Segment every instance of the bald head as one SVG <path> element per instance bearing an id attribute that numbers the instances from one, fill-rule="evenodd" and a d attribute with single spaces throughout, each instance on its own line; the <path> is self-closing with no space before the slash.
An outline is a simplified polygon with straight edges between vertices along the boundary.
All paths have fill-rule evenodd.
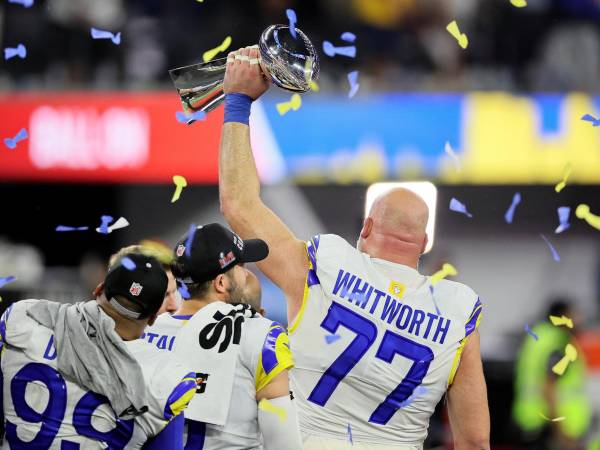
<path id="1" fill-rule="evenodd" d="M 358 249 L 374 257 L 379 258 L 412 266 L 416 266 L 419 257 L 423 252 L 427 243 L 426 228 L 429 214 L 428 207 L 424 200 L 412 191 L 404 188 L 395 188 L 379 196 L 372 205 L 368 216 L 365 220 L 358 244 Z"/>

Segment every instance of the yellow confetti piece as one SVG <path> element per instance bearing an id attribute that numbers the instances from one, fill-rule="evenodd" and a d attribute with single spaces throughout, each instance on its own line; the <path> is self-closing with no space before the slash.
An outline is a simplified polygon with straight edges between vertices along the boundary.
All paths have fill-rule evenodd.
<path id="1" fill-rule="evenodd" d="M 589 225 L 600 231 L 600 217 L 590 212 L 590 207 L 586 204 L 580 204 L 576 209 L 575 214 L 577 218 L 585 220 Z"/>
<path id="2" fill-rule="evenodd" d="M 520 8 L 526 7 L 527 5 L 527 1 L 525 0 L 510 0 L 510 3 L 514 6 Z"/>
<path id="3" fill-rule="evenodd" d="M 570 163 L 567 163 L 564 170 L 564 173 L 562 181 L 558 183 L 555 187 L 555 191 L 558 193 L 562 191 L 566 185 L 569 177 L 571 173 L 572 168 Z"/>
<path id="4" fill-rule="evenodd" d="M 577 351 L 575 347 L 571 344 L 567 344 L 565 348 L 565 355 L 558 363 L 553 366 L 552 370 L 556 375 L 562 376 L 567 368 L 569 364 L 577 359 Z"/>
<path id="5" fill-rule="evenodd" d="M 448 263 L 444 263 L 441 270 L 435 273 L 430 277 L 430 281 L 432 285 L 436 284 L 440 281 L 448 276 L 456 276 L 458 273 L 455 267 Z"/>
<path id="6" fill-rule="evenodd" d="M 175 175 L 174 177 L 173 175 L 173 181 L 176 187 L 175 191 L 171 200 L 171 204 L 175 202 L 179 199 L 182 192 L 183 188 L 187 186 L 187 181 L 184 177 L 179 175 Z"/>
<path id="7" fill-rule="evenodd" d="M 543 413 L 539 412 L 539 415 L 543 418 L 548 421 L 554 422 L 558 422 L 563 421 L 567 418 L 563 416 L 557 417 L 552 419 L 544 415 Z"/>
<path id="8" fill-rule="evenodd" d="M 456 39 L 461 48 L 466 49 L 468 45 L 468 39 L 466 34 L 460 32 L 458 25 L 456 21 L 452 21 L 452 22 L 448 24 L 446 28 L 449 33 Z"/>
<path id="9" fill-rule="evenodd" d="M 573 328 L 573 324 L 572 319 L 564 315 L 560 317 L 551 315 L 549 318 L 553 325 L 558 326 L 566 325 L 567 327 L 572 329 Z"/>
<path id="10" fill-rule="evenodd" d="M 302 102 L 300 94 L 294 93 L 291 97 L 290 101 L 286 102 L 278 103 L 276 106 L 278 111 L 281 116 L 285 115 L 290 109 L 296 111 L 301 107 Z"/>
<path id="11" fill-rule="evenodd" d="M 316 82 L 312 80 L 312 73 L 313 58 L 309 57 L 308 57 L 306 61 L 304 69 L 305 77 L 305 78 L 309 85 L 310 90 L 317 92 L 319 91 L 319 87 Z"/>
<path id="12" fill-rule="evenodd" d="M 231 44 L 232 40 L 231 36 L 227 36 L 222 43 L 218 46 L 203 53 L 203 60 L 204 62 L 208 62 L 212 60 L 218 53 L 223 52 L 227 50 Z"/>
<path id="13" fill-rule="evenodd" d="M 287 415 L 285 409 L 274 405 L 266 399 L 263 398 L 259 403 L 258 407 L 262 410 L 269 413 L 277 414 L 281 422 L 285 422 L 287 419 Z"/>

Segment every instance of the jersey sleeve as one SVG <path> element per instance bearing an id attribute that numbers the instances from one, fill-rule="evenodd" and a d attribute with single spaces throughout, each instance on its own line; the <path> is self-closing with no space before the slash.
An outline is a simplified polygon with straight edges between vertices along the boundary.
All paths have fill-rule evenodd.
<path id="1" fill-rule="evenodd" d="M 5 312 L 0 319 L 0 337 L 2 346 L 6 343 L 14 347 L 24 349 L 31 343 L 31 339 L 35 322 L 32 318 L 27 315 L 28 306 L 37 300 L 23 300 L 12 304 Z"/>
<path id="2" fill-rule="evenodd" d="M 284 328 L 276 322 L 272 322 L 267 332 L 262 346 L 257 356 L 257 362 L 255 376 L 256 393 L 259 391 L 284 370 L 292 368 L 294 365 L 293 357 L 290 349 L 288 336 Z"/>
<path id="3" fill-rule="evenodd" d="M 338 235 L 329 234 L 316 235 L 306 243 L 307 254 L 309 262 L 309 269 L 307 277 L 307 288 L 321 283 L 323 277 L 328 278 L 335 276 L 340 260 L 343 260 L 344 253 L 350 249 L 354 249 L 348 242 Z"/>

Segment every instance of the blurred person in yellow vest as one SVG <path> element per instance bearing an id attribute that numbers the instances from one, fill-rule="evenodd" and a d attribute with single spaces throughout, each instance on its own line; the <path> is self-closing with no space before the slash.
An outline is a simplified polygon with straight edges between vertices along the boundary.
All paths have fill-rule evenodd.
<path id="1" fill-rule="evenodd" d="M 516 362 L 515 397 L 512 410 L 512 416 L 520 431 L 524 448 L 544 450 L 564 449 L 569 450 L 585 449 L 585 443 L 592 426 L 592 408 L 586 392 L 587 364 L 577 341 L 577 334 L 580 318 L 575 306 L 569 300 L 560 298 L 552 302 L 546 317 L 531 328 L 520 349 Z M 567 344 L 573 345 L 577 351 L 577 358 L 569 364 L 562 375 L 558 375 L 551 369 L 564 357 Z M 572 319 L 572 329 L 567 325 L 553 325 L 548 316 Z"/>

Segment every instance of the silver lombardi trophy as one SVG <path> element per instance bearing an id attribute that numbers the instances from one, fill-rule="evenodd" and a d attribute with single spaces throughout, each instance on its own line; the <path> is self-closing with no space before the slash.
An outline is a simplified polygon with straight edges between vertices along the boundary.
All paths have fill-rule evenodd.
<path id="1" fill-rule="evenodd" d="M 311 82 L 318 80 L 319 70 L 318 55 L 313 45 L 303 32 L 296 27 L 296 37 L 292 36 L 287 25 L 272 25 L 263 31 L 258 44 L 260 55 L 260 64 L 265 74 L 277 86 L 286 90 L 299 93 L 309 91 Z M 189 114 L 199 111 L 210 112 L 224 101 L 223 84 L 227 61 L 226 57 L 216 60 L 182 67 L 170 70 L 169 73 L 180 96 L 184 111 Z M 194 119 L 189 119 L 188 124 L 193 123 Z"/>

